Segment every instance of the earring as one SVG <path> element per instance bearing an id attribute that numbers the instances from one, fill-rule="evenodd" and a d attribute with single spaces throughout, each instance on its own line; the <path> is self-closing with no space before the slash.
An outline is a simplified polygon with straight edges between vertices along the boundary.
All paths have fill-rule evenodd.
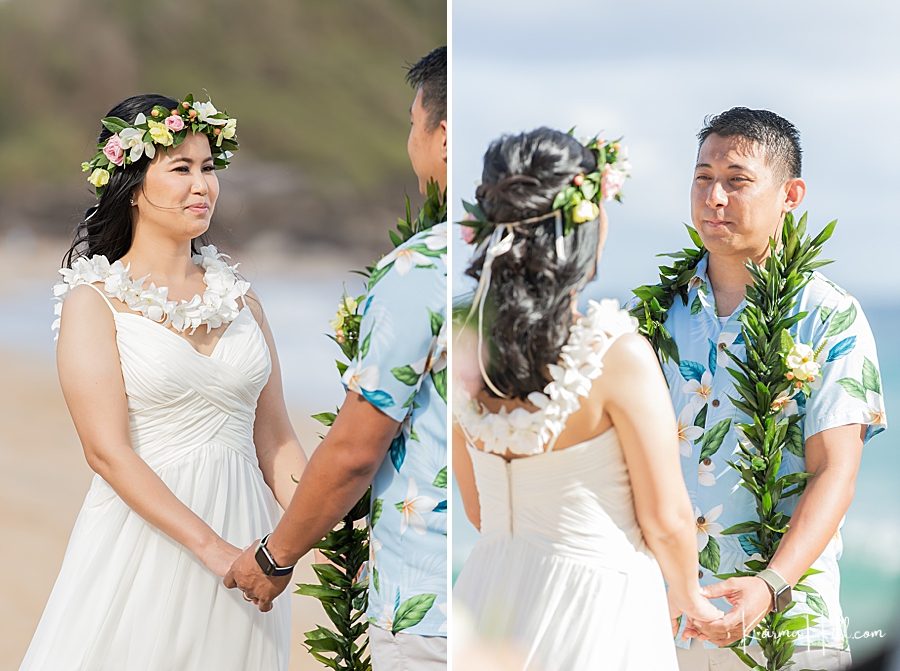
<path id="1" fill-rule="evenodd" d="M 130 199 L 130 205 L 134 205 L 134 199 L 132 199 L 134 198 Z"/>

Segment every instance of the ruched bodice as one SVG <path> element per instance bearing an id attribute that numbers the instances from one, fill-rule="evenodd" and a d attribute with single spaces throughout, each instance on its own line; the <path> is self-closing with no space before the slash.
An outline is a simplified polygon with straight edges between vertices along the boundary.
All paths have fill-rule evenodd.
<path id="1" fill-rule="evenodd" d="M 272 613 L 262 613 L 236 590 L 229 590 L 195 555 L 137 515 L 102 477 L 96 475 L 77 519 L 61 570 L 20 671 L 55 671 L 62 669 L 101 671 L 205 671 L 210 668 L 225 671 L 286 671 L 288 664 L 290 633 L 290 606 L 287 598 L 276 599 Z M 274 529 L 281 512 L 259 466 L 252 434 L 258 401 L 271 372 L 271 360 L 265 338 L 250 309 L 244 306 L 223 332 L 209 357 L 200 353 L 184 338 L 139 314 L 116 311 L 110 304 L 116 329 L 116 339 L 126 395 L 133 448 L 175 496 L 225 540 L 240 549 Z"/>
<path id="2" fill-rule="evenodd" d="M 567 449 L 552 451 L 539 456 L 509 460 L 470 447 L 480 502 L 482 540 L 486 542 L 505 536 L 516 536 L 548 553 L 569 557 L 588 564 L 626 571 L 636 552 L 646 553 L 646 547 L 635 516 L 629 476 L 615 429 L 611 429 L 601 435 Z"/>
<path id="3" fill-rule="evenodd" d="M 233 450 L 256 466 L 257 462 L 252 436 L 257 400 L 270 375 L 271 363 L 264 337 L 248 307 L 244 307 L 234 321 L 227 327 L 209 356 L 201 354 L 182 337 L 140 315 L 116 311 L 117 341 L 127 397 L 133 445 L 138 454 L 154 468 L 178 459 L 200 446 L 213 442 Z"/>

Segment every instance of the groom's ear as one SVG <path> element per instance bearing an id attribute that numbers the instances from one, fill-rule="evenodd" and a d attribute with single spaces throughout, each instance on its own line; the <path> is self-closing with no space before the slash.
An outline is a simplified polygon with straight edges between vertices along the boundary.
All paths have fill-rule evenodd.
<path id="1" fill-rule="evenodd" d="M 442 120 L 439 125 L 438 129 L 441 133 L 442 137 L 442 159 L 445 163 L 447 160 L 447 137 L 448 125 L 446 120 Z"/>
<path id="2" fill-rule="evenodd" d="M 785 194 L 783 209 L 783 214 L 794 210 L 801 204 L 805 196 L 806 190 L 806 186 L 805 181 L 801 178 L 791 178 L 786 181 L 784 186 Z"/>

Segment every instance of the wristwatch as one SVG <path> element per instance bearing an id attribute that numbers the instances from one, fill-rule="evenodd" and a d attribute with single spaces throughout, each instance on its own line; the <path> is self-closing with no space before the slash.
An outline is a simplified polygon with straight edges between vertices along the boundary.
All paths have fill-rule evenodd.
<path id="1" fill-rule="evenodd" d="M 268 533 L 260 542 L 259 546 L 255 554 L 255 558 L 260 568 L 265 575 L 272 577 L 278 577 L 291 574 L 296 564 L 288 567 L 278 567 L 274 560 L 266 545 L 270 535 Z"/>
<path id="2" fill-rule="evenodd" d="M 792 593 L 790 585 L 776 572 L 770 569 L 764 569 L 755 576 L 764 581 L 772 592 L 773 596 L 773 612 L 783 612 L 792 602 Z"/>

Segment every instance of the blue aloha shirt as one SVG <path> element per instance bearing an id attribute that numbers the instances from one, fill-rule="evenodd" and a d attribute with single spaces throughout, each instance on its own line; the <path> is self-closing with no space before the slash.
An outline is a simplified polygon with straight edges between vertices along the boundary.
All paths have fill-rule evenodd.
<path id="1" fill-rule="evenodd" d="M 417 234 L 380 260 L 371 275 L 361 323 L 359 355 L 342 377 L 347 389 L 358 393 L 401 425 L 401 431 L 372 482 L 370 532 L 368 622 L 389 631 L 443 637 L 447 635 L 447 388 L 445 316 L 447 309 L 447 226 L 445 222 Z"/>
<path id="2" fill-rule="evenodd" d="M 731 403 L 728 397 L 740 397 L 726 368 L 732 363 L 723 350 L 727 348 L 744 361 L 746 354 L 739 320 L 745 301 L 721 324 L 707 275 L 707 257 L 699 263 L 690 284 L 687 305 L 677 298 L 665 322 L 678 347 L 681 362 L 668 361 L 663 366 L 678 421 L 679 441 L 683 474 L 697 521 L 700 584 L 707 585 L 719 582 L 714 574 L 746 569 L 744 562 L 757 552 L 746 535 L 721 535 L 729 526 L 757 518 L 753 495 L 740 485 L 740 474 L 725 462 L 736 459 L 738 440 L 734 424 L 750 422 L 748 417 Z M 805 471 L 804 440 L 821 431 L 849 424 L 867 425 L 865 442 L 887 427 L 874 339 L 858 301 L 817 272 L 810 281 L 801 291 L 791 314 L 809 313 L 789 330 L 795 342 L 810 343 L 820 354 L 821 377 L 816 379 L 809 399 L 801 395 L 784 405 L 783 412 L 802 415 L 796 432 L 784 451 L 780 474 Z M 818 592 L 818 596 L 794 590 L 796 604 L 790 613 L 818 615 L 818 621 L 795 640 L 796 645 L 849 649 L 839 601 L 839 559 L 842 553 L 840 528 L 812 567 L 822 571 L 804 581 Z M 780 502 L 778 510 L 791 516 L 799 499 L 796 495 Z M 723 598 L 713 602 L 726 613 L 731 607 Z M 688 648 L 678 635 L 676 645 Z M 704 647 L 716 647 L 707 641 Z"/>

